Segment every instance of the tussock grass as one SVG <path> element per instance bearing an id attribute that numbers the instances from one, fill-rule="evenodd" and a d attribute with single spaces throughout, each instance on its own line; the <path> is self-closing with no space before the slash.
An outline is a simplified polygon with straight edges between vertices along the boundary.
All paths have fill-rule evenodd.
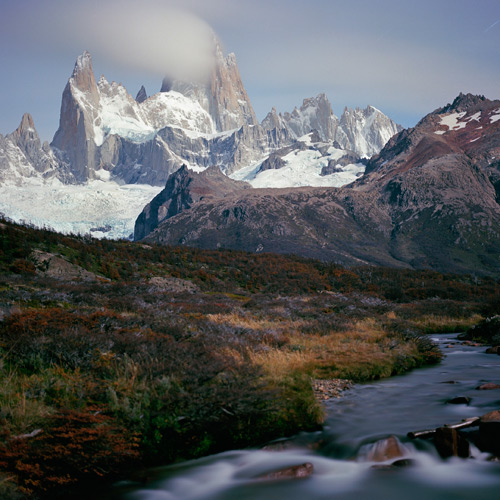
<path id="1" fill-rule="evenodd" d="M 273 377 L 279 377 L 298 371 L 306 373 L 313 378 L 346 378 L 358 381 L 383 378 L 423 364 L 426 360 L 413 340 L 394 337 L 388 333 L 379 322 L 372 318 L 354 322 L 349 330 L 340 332 L 332 332 L 328 335 L 294 334 L 290 336 L 289 344 L 284 349 L 274 348 L 249 354 L 251 361 L 262 366 L 266 373 Z"/>
<path id="2" fill-rule="evenodd" d="M 209 314 L 205 317 L 213 323 L 221 325 L 227 325 L 232 327 L 264 331 L 274 330 L 286 334 L 298 333 L 309 324 L 307 320 L 298 319 L 291 320 L 285 317 L 279 318 L 271 318 L 266 315 L 251 313 L 242 314 L 241 312 L 233 312 L 226 314 Z"/>
<path id="3" fill-rule="evenodd" d="M 428 334 L 435 333 L 457 333 L 464 332 L 479 322 L 483 318 L 478 314 L 473 314 L 467 317 L 443 316 L 439 316 L 432 314 L 434 315 L 427 315 L 411 320 L 410 323 L 420 329 L 424 333 Z"/>

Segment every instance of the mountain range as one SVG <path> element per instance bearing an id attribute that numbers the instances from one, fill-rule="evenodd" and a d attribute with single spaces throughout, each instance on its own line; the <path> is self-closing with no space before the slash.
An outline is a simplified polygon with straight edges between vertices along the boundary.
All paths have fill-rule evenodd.
<path id="1" fill-rule="evenodd" d="M 165 188 L 144 210 L 137 220 L 135 234 L 147 242 L 196 246 L 203 248 L 228 248 L 260 252 L 293 253 L 349 265 L 378 265 L 413 268 L 428 268 L 442 271 L 500 275 L 500 101 L 491 101 L 482 96 L 460 94 L 453 102 L 427 115 L 413 128 L 401 131 L 392 137 L 381 151 L 367 162 L 365 174 L 354 182 L 341 188 L 245 189 L 238 185 L 225 185 L 223 190 L 213 188 L 215 177 L 223 183 L 221 172 L 210 170 L 197 174 L 184 168 L 172 175 Z M 199 186 L 207 186 L 202 197 L 199 193 Z"/>
<path id="2" fill-rule="evenodd" d="M 220 44 L 215 40 L 213 70 L 208 80 L 197 84 L 164 78 L 159 92 L 149 96 L 145 88 L 141 88 L 134 99 L 122 84 L 95 77 L 90 54 L 86 51 L 78 57 L 62 96 L 59 126 L 51 143 L 41 143 L 31 116 L 25 113 L 17 130 L 5 136 L 0 135 L 0 211 L 16 221 L 24 221 L 65 232 L 86 233 L 99 237 L 132 238 L 135 219 L 146 203 L 162 189 L 170 175 L 184 164 L 198 172 L 216 164 L 225 173 L 258 187 L 340 186 L 353 181 L 364 172 L 364 161 L 374 152 L 378 152 L 390 136 L 402 128 L 374 107 L 344 111 L 340 119 L 334 115 L 330 103 L 324 94 L 308 99 L 290 113 L 279 114 L 273 109 L 259 125 L 241 79 L 234 54 L 224 56 Z M 314 141 L 305 135 L 315 130 Z"/>
<path id="3" fill-rule="evenodd" d="M 260 124 L 243 85 L 234 54 L 224 55 L 219 43 L 214 44 L 215 64 L 209 80 L 197 84 L 164 78 L 160 91 L 150 96 L 143 86 L 134 99 L 122 84 L 95 77 L 89 52 L 80 55 L 63 92 L 59 126 L 51 143 L 41 143 L 31 116 L 25 113 L 17 130 L 0 138 L 0 209 L 9 217 L 70 232 L 80 232 L 109 237 L 130 237 L 163 244 L 184 244 L 208 248 L 230 248 L 254 251 L 290 253 L 346 264 L 372 264 L 498 275 L 499 270 L 500 102 L 462 93 L 451 103 L 427 115 L 413 128 L 405 130 L 373 106 L 344 110 L 340 118 L 335 115 L 325 93 L 305 100 L 291 112 L 279 113 L 273 108 Z"/>
<path id="4" fill-rule="evenodd" d="M 331 159 L 326 152 L 326 144 L 340 151 L 350 150 L 353 163 L 379 151 L 391 136 L 402 128 L 371 105 L 365 109 L 345 110 L 339 120 L 333 113 L 330 103 L 324 94 L 305 100 L 299 109 L 295 108 L 291 113 L 277 114 L 274 108 L 259 125 L 242 82 L 234 54 L 225 57 L 218 42 L 215 46 L 215 66 L 207 83 L 196 84 L 164 79 L 160 92 L 148 97 L 143 86 L 134 99 L 121 84 L 108 82 L 102 75 L 96 82 L 90 54 L 86 51 L 77 59 L 73 72 L 63 92 L 59 126 L 50 145 L 41 145 L 31 115 L 25 115 L 18 130 L 0 139 L 0 184 L 22 184 L 26 178 L 47 180 L 55 178 L 65 184 L 79 184 L 104 177 L 126 184 L 145 184 L 163 187 L 170 174 L 184 164 L 198 171 L 216 164 L 226 174 L 235 173 L 243 167 L 258 167 L 270 154 L 296 143 L 299 138 L 315 129 L 323 148 L 319 170 Z"/>

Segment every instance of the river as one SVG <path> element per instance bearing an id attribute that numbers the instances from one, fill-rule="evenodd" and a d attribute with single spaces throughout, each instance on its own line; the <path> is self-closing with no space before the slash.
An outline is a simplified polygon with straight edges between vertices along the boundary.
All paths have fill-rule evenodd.
<path id="1" fill-rule="evenodd" d="M 433 337 L 446 355 L 441 364 L 416 370 L 404 375 L 377 382 L 357 385 L 340 399 L 327 401 L 327 416 L 323 430 L 315 433 L 304 433 L 267 450 L 241 450 L 229 452 L 154 470 L 155 480 L 146 486 L 127 485 L 117 488 L 117 497 L 126 500 L 258 500 L 276 499 L 297 500 L 335 499 L 350 500 L 378 499 L 476 500 L 500 498 L 500 463 L 487 460 L 488 455 L 472 447 L 473 458 L 465 459 L 456 458 L 442 459 L 431 444 L 424 440 L 412 441 L 406 437 L 408 432 L 459 422 L 464 418 L 482 415 L 490 411 L 500 409 L 500 389 L 479 391 L 475 388 L 486 381 L 500 384 L 500 356 L 483 353 L 486 347 L 473 347 L 457 342 L 455 336 L 437 335 Z M 395 460 L 374 463 L 368 457 L 374 442 L 391 435 L 398 436 L 411 464 L 405 467 L 391 468 L 382 466 Z M 314 468 L 313 475 L 303 479 L 268 480 L 261 477 L 275 470 L 310 462 Z M 467 395 L 471 400 L 469 404 L 448 404 L 450 398 Z"/>

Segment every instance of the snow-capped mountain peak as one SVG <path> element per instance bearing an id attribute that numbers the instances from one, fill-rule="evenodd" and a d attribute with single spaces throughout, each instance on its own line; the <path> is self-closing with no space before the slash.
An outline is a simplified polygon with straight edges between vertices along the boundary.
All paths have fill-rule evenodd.
<path id="1" fill-rule="evenodd" d="M 369 105 L 364 109 L 359 108 L 351 109 L 345 108 L 340 120 L 340 127 L 345 134 L 347 139 L 344 143 L 349 144 L 350 148 L 358 153 L 362 157 L 369 158 L 380 151 L 390 138 L 403 128 L 398 125 L 379 110 L 373 106 Z M 342 141 L 338 141 L 342 144 Z"/>
<path id="2" fill-rule="evenodd" d="M 217 133 L 236 129 L 244 125 L 254 125 L 258 124 L 253 108 L 242 82 L 237 63 L 235 53 L 230 53 L 225 58 L 220 42 L 215 38 L 214 43 L 214 57 L 215 63 L 209 79 L 204 84 L 164 79 L 161 91 L 174 90 L 198 102 L 203 109 L 212 117 Z"/>
<path id="3" fill-rule="evenodd" d="M 313 130 L 317 131 L 323 141 L 333 141 L 340 147 L 353 151 L 362 157 L 368 158 L 379 152 L 389 139 L 402 128 L 376 108 L 369 105 L 365 109 L 357 108 L 353 110 L 346 107 L 340 119 L 334 114 L 330 103 L 325 94 L 319 94 L 318 96 L 304 99 L 300 108 L 296 108 L 290 113 L 278 114 L 274 107 L 261 124 L 267 131 L 279 126 L 287 129 L 292 137 L 296 139 L 307 134 Z"/>
<path id="4" fill-rule="evenodd" d="M 249 178 L 254 186 L 283 187 L 314 185 L 328 186 L 344 184 L 357 178 L 365 168 L 358 158 L 381 148 L 381 138 L 370 135 L 372 128 L 384 124 L 381 112 L 371 107 L 364 110 L 345 111 L 340 120 L 334 115 L 331 104 L 325 94 L 305 99 L 301 106 L 288 113 L 278 113 L 274 107 L 261 124 L 257 122 L 253 109 L 242 82 L 235 54 L 225 56 L 219 41 L 214 42 L 214 68 L 206 81 L 193 83 L 164 79 L 161 92 L 148 97 L 143 86 L 134 99 L 124 86 L 102 76 L 96 82 L 90 53 L 86 51 L 78 57 L 63 93 L 59 127 L 50 146 L 46 143 L 41 145 L 31 117 L 25 114 L 17 131 L 5 137 L 0 136 L 0 184 L 44 186 L 52 199 L 60 199 L 69 183 L 76 185 L 73 197 L 90 206 L 101 207 L 99 200 L 116 195 L 116 200 L 137 195 L 143 185 L 154 190 L 164 185 L 171 174 L 184 164 L 197 172 L 214 165 L 225 173 Z M 84 224 L 78 228 L 106 227 L 108 214 L 97 215 L 96 225 Z M 20 213 L 17 203 L 12 202 L 5 212 Z M 64 206 L 83 214 L 76 205 L 63 202 Z M 21 192 L 9 199 L 26 200 Z M 76 194 L 79 185 L 85 194 L 80 199 Z M 124 185 L 135 185 L 138 189 L 125 189 Z M 48 217 L 59 212 L 51 207 Z M 123 234 L 129 235 L 129 220 Z M 102 190 L 102 183 L 106 183 L 110 190 Z M 118 219 L 113 215 L 113 226 Z M 92 199 L 94 188 L 96 200 Z"/>

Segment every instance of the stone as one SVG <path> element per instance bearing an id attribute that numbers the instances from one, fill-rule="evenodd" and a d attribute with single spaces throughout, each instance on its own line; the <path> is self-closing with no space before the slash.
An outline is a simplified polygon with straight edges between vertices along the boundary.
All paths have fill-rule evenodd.
<path id="1" fill-rule="evenodd" d="M 295 450 L 299 448 L 293 441 L 287 440 L 280 440 L 282 441 L 273 442 L 268 444 L 263 447 L 262 448 L 263 451 L 276 452 L 280 452 L 284 451 Z"/>
<path id="2" fill-rule="evenodd" d="M 471 399 L 471 398 L 464 396 L 460 396 L 451 399 L 446 402 L 449 404 L 464 404 L 468 405 L 470 403 Z"/>
<path id="3" fill-rule="evenodd" d="M 383 471 L 394 471 L 403 468 L 413 466 L 416 464 L 416 461 L 412 459 L 399 459 L 390 464 L 380 464 L 372 465 L 371 468 L 372 469 Z"/>
<path id="4" fill-rule="evenodd" d="M 489 347 L 485 352 L 485 353 L 490 354 L 500 354 L 500 346 L 491 346 L 493 347 Z"/>
<path id="5" fill-rule="evenodd" d="M 444 458 L 454 456 L 464 458 L 468 458 L 470 455 L 470 445 L 466 438 L 456 429 L 445 427 L 441 427 L 436 430 L 434 438 L 434 443 L 439 454 Z"/>
<path id="6" fill-rule="evenodd" d="M 490 382 L 489 382 L 476 387 L 476 390 L 491 390 L 500 389 L 500 385 Z"/>
<path id="7" fill-rule="evenodd" d="M 326 401 L 332 398 L 339 398 L 342 392 L 352 387 L 352 382 L 348 380 L 344 379 L 337 379 L 321 380 L 317 379 L 312 381 L 312 386 L 315 397 L 320 401 Z"/>
<path id="8" fill-rule="evenodd" d="M 262 164 L 259 171 L 263 171 L 273 169 L 279 169 L 285 166 L 286 164 L 285 160 L 278 154 L 276 153 L 272 153 Z"/>
<path id="9" fill-rule="evenodd" d="M 282 469 L 275 471 L 269 473 L 258 477 L 260 479 L 276 480 L 283 479 L 303 479 L 311 476 L 314 471 L 314 467 L 312 463 L 307 462 L 302 464 Z"/>
<path id="10" fill-rule="evenodd" d="M 71 263 L 62 257 L 53 253 L 43 252 L 39 250 L 34 250 L 30 257 L 35 265 L 37 274 L 48 277 L 66 281 L 95 281 L 98 279 L 109 281 L 108 279 L 90 272 L 79 266 Z"/>
<path id="11" fill-rule="evenodd" d="M 399 440 L 396 436 L 390 436 L 390 437 L 376 441 L 366 455 L 366 460 L 377 462 L 383 462 L 388 460 L 401 458 L 408 454 L 408 450 Z"/>
<path id="12" fill-rule="evenodd" d="M 416 463 L 417 462 L 413 459 L 401 459 L 397 460 L 391 464 L 394 467 L 400 468 L 405 467 L 414 466 Z"/>
<path id="13" fill-rule="evenodd" d="M 479 448 L 483 451 L 487 451 L 495 453 L 496 455 L 500 455 L 500 410 L 496 410 L 483 415 L 480 420 L 479 431 Z"/>

